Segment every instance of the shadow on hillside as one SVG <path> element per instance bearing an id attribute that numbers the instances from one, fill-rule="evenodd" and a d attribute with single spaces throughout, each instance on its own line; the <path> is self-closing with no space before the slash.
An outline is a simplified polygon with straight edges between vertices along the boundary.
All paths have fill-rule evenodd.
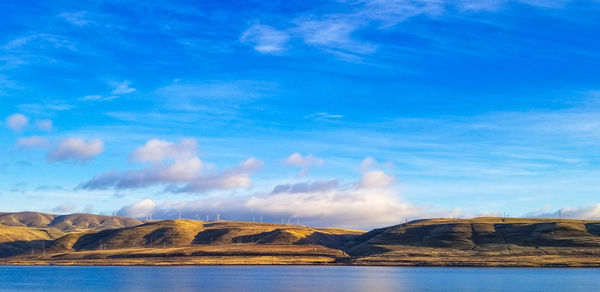
<path id="1" fill-rule="evenodd" d="M 32 254 L 37 255 L 43 253 L 45 249 L 47 251 L 51 247 L 53 240 L 34 240 L 32 241 L 19 241 L 0 243 L 0 258 L 8 257 L 13 256 L 25 254 Z"/>
<path id="2" fill-rule="evenodd" d="M 220 240 L 221 238 L 222 237 L 229 233 L 229 229 L 208 229 L 210 230 L 205 230 L 197 234 L 192 242 L 194 244 L 211 244 L 215 242 Z"/>

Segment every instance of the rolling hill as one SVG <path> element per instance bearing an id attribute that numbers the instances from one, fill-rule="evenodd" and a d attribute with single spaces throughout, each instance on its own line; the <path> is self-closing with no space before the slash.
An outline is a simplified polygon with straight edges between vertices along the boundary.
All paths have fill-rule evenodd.
<path id="1" fill-rule="evenodd" d="M 168 220 L 141 222 L 130 218 L 77 214 L 60 216 L 29 212 L 0 214 L 0 264 L 64 264 L 167 265 L 190 264 L 334 264 L 357 265 L 425 265 L 448 266 L 600 266 L 600 222 L 579 220 L 514 218 L 435 219 L 419 220 L 365 232 L 354 230 L 261 223 L 222 221 Z"/>
<path id="2" fill-rule="evenodd" d="M 46 214 L 25 214 L 28 216 L 11 216 L 8 222 L 15 225 L 52 226 L 48 227 L 0 226 L 0 234 L 12 232 L 13 236 L 5 242 L 0 243 L 0 257 L 32 261 L 45 261 L 55 263 L 62 261 L 85 260 L 90 263 L 99 260 L 106 262 L 117 262 L 156 263 L 158 259 L 171 262 L 178 258 L 177 262 L 181 263 L 193 259 L 211 262 L 223 257 L 234 263 L 316 263 L 333 262 L 348 255 L 339 249 L 348 241 L 357 237 L 365 232 L 360 231 L 330 228 L 323 229 L 300 226 L 259 223 L 222 221 L 206 222 L 190 220 L 175 220 L 151 221 L 133 226 L 114 228 L 106 225 L 96 226 L 97 218 L 90 219 L 79 214 L 75 217 L 58 217 L 51 221 Z M 86 218 L 85 224 L 78 220 L 65 218 Z M 52 235 L 44 235 L 43 230 L 53 231 Z M 102 218 L 102 222 L 114 222 L 107 218 Z M 63 227 L 63 231 L 55 227 Z"/>
<path id="3" fill-rule="evenodd" d="M 594 221 L 554 219 L 506 218 L 492 218 L 456 219 L 434 219 L 420 220 L 370 231 L 347 243 L 343 248 L 348 253 L 355 258 L 354 263 L 361 264 L 401 265 L 403 264 L 476 266 L 480 265 L 493 266 L 539 266 L 600 265 L 600 222 Z"/>
<path id="4" fill-rule="evenodd" d="M 41 228 L 53 228 L 58 229 L 64 232 L 72 232 L 93 229 L 109 229 L 133 226 L 141 224 L 142 222 L 132 218 L 124 217 L 108 216 L 79 213 L 67 215 L 57 215 L 34 212 L 20 212 L 16 213 L 0 213 L 0 224 L 8 226 L 34 227 Z"/>

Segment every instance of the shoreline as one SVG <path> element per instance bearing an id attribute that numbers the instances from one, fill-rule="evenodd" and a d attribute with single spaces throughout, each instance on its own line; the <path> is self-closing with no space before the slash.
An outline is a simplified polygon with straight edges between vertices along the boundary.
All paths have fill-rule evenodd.
<path id="1" fill-rule="evenodd" d="M 427 262 L 418 261 L 410 262 L 406 261 L 396 262 L 351 262 L 347 261 L 343 262 L 319 262 L 283 260 L 275 260 L 271 262 L 251 261 L 240 259 L 229 259 L 220 263 L 215 259 L 191 259 L 179 261 L 147 261 L 143 259 L 136 261 L 120 261 L 108 262 L 104 260 L 91 259 L 93 260 L 61 261 L 48 261 L 40 260 L 36 261 L 26 260 L 20 260 L 0 261 L 0 266 L 105 266 L 145 266 L 149 267 L 162 266 L 166 267 L 179 266 L 326 266 L 369 267 L 437 267 L 460 268 L 600 268 L 600 262 L 595 262 L 561 263 L 557 262 L 541 264 L 539 263 L 524 263 L 514 262 L 512 263 L 491 261 L 489 262 L 447 262 L 443 263 L 439 262 Z"/>

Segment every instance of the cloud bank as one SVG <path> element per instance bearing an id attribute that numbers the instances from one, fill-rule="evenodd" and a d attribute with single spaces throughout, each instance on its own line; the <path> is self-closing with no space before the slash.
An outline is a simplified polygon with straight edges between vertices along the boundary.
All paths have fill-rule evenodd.
<path id="1" fill-rule="evenodd" d="M 193 219 L 198 217 L 204 219 L 206 215 L 213 219 L 220 213 L 222 219 L 252 221 L 262 217 L 265 222 L 280 223 L 283 217 L 284 222 L 300 220 L 302 224 L 318 226 L 333 226 L 353 228 L 369 228 L 397 224 L 412 219 L 435 216 L 452 216 L 457 212 L 445 211 L 436 212 L 425 206 L 418 206 L 405 202 L 400 198 L 398 190 L 391 176 L 380 171 L 366 172 L 357 182 L 345 184 L 340 183 L 336 180 L 320 180 L 290 184 L 283 184 L 275 186 L 271 192 L 239 196 L 212 196 L 193 201 L 157 203 L 148 199 L 126 206 L 119 211 L 119 215 L 138 217 L 152 213 L 154 218 L 174 218 L 181 213 L 183 217 Z M 144 210 L 140 212 L 141 206 L 145 206 Z"/>
<path id="2" fill-rule="evenodd" d="M 600 203 L 594 204 L 585 206 L 573 207 L 568 207 L 562 208 L 554 212 L 535 212 L 529 213 L 524 216 L 528 217 L 551 218 L 581 219 L 592 220 L 600 220 Z"/>
<path id="3" fill-rule="evenodd" d="M 128 170 L 121 172 L 113 170 L 103 173 L 80 185 L 80 188 L 89 190 L 106 189 L 133 189 L 159 185 L 164 185 L 167 191 L 174 192 L 199 193 L 220 189 L 251 188 L 251 175 L 263 166 L 263 162 L 254 158 L 250 158 L 231 168 L 224 169 L 219 172 L 213 172 L 205 166 L 196 154 L 197 150 L 197 142 L 193 139 L 185 139 L 177 143 L 155 139 L 151 139 L 142 146 L 134 150 L 130 156 L 133 161 L 143 163 L 151 163 L 146 168 Z"/>

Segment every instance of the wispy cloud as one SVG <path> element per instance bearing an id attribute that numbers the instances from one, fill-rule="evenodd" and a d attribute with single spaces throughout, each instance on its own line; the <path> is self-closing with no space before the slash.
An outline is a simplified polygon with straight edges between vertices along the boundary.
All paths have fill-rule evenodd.
<path id="1" fill-rule="evenodd" d="M 115 82 L 109 82 L 109 85 L 113 88 L 111 92 L 112 94 L 117 95 L 128 94 L 136 91 L 136 89 L 132 87 L 131 86 L 131 82 L 127 80 L 123 81 L 119 81 L 121 82 L 113 81 Z"/>
<path id="2" fill-rule="evenodd" d="M 247 29 L 240 38 L 240 41 L 253 47 L 257 52 L 268 54 L 277 54 L 283 52 L 285 49 L 286 44 L 289 39 L 288 33 L 284 31 L 278 30 L 272 27 L 264 25 L 256 24 Z"/>
<path id="3" fill-rule="evenodd" d="M 368 54 L 373 53 L 376 49 L 375 45 L 364 41 L 360 41 L 353 38 L 352 35 L 360 26 L 360 22 L 356 19 L 350 22 L 348 18 L 336 17 L 322 20 L 308 19 L 301 19 L 295 20 L 297 27 L 293 30 L 301 36 L 304 42 L 309 45 L 323 48 L 335 53 L 338 50 L 349 53 L 358 54 Z"/>
<path id="4" fill-rule="evenodd" d="M 89 24 L 90 22 L 88 19 L 88 12 L 86 11 L 78 11 L 74 12 L 65 12 L 58 14 L 58 16 L 73 25 L 78 26 L 84 26 Z"/>
<path id="5" fill-rule="evenodd" d="M 47 115 L 48 113 L 60 111 L 67 111 L 72 109 L 76 106 L 62 101 L 56 100 L 51 102 L 37 103 L 26 103 L 18 105 L 19 109 L 30 114 L 41 115 Z"/>
<path id="6" fill-rule="evenodd" d="M 37 33 L 14 39 L 9 42 L 3 46 L 4 49 L 9 51 L 16 50 L 22 51 L 25 48 L 50 49 L 59 49 L 63 48 L 74 51 L 76 49 L 74 45 L 71 41 L 65 39 L 57 35 L 41 33 Z"/>
<path id="7" fill-rule="evenodd" d="M 336 114 L 332 114 L 325 112 L 316 112 L 318 113 L 313 113 L 305 116 L 305 118 L 316 119 L 320 120 L 339 119 L 344 118 L 344 115 Z"/>
<path id="8" fill-rule="evenodd" d="M 285 21 L 278 24 L 286 29 L 279 29 L 274 26 L 263 26 L 266 32 L 256 34 L 265 36 L 265 48 L 269 48 L 268 43 L 273 42 L 269 36 L 278 34 L 282 37 L 277 39 L 281 42 L 290 42 L 294 39 L 299 39 L 306 45 L 314 47 L 339 56 L 347 60 L 357 61 L 357 57 L 373 54 L 378 50 L 377 42 L 357 35 L 362 31 L 368 29 L 389 30 L 402 23 L 417 17 L 437 18 L 449 15 L 454 16 L 469 13 L 499 11 L 513 4 L 527 5 L 542 8 L 560 8 L 572 1 L 568 0 L 555 1 L 543 0 L 496 0 L 492 1 L 474 0 L 449 1 L 433 0 L 360 0 L 358 1 L 340 1 L 325 13 L 306 13 L 297 15 L 290 20 L 288 16 Z M 266 53 L 256 48 L 256 42 L 247 42 L 245 36 L 250 32 L 259 31 L 256 25 L 249 28 L 241 37 L 242 42 L 254 46 L 257 51 Z"/>
<path id="9" fill-rule="evenodd" d="M 251 80 L 242 80 L 224 81 L 220 80 L 208 81 L 196 81 L 174 80 L 172 83 L 158 89 L 154 93 L 159 103 L 163 103 L 165 109 L 177 112 L 177 116 L 187 116 L 181 112 L 193 112 L 195 116 L 205 115 L 212 121 L 225 120 L 234 118 L 244 109 L 250 107 L 261 99 L 276 95 L 279 91 L 278 85 L 270 82 L 266 82 Z M 177 100 L 176 104 L 171 100 Z"/>
<path id="10" fill-rule="evenodd" d="M 104 96 L 100 95 L 87 95 L 82 98 L 81 99 L 81 100 L 86 101 L 110 101 L 115 99 L 119 96 L 115 95 Z"/>
<path id="11" fill-rule="evenodd" d="M 4 63 L 0 69 L 13 69 L 20 66 L 30 64 L 54 64 L 60 62 L 56 57 L 57 53 L 65 52 L 74 53 L 78 51 L 74 42 L 59 35 L 44 33 L 35 33 L 13 39 L 1 47 L 5 53 L 0 54 L 0 58 Z"/>
<path id="12" fill-rule="evenodd" d="M 15 146 L 22 149 L 39 148 L 41 148 L 47 146 L 48 142 L 49 141 L 45 138 L 37 136 L 31 136 L 33 137 L 28 137 L 20 138 L 15 142 Z"/>

